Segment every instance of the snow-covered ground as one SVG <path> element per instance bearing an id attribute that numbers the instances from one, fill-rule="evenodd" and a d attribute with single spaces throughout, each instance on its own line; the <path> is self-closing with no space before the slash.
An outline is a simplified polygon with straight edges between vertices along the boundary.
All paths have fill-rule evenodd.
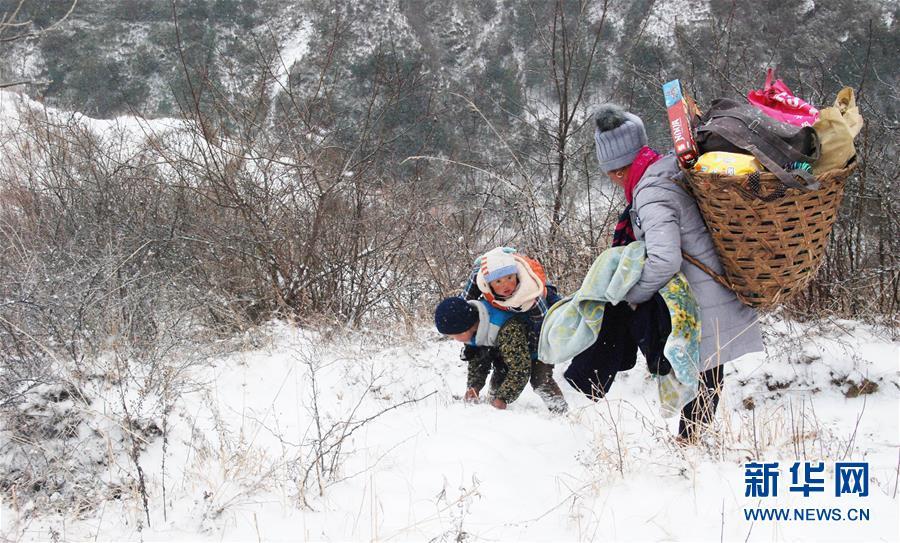
<path id="1" fill-rule="evenodd" d="M 802 324 L 771 321 L 766 326 L 768 356 L 747 357 L 729 369 L 717 430 L 698 445 L 682 447 L 670 439 L 676 422 L 660 418 L 654 385 L 642 365 L 621 375 L 607 401 L 592 404 L 561 382 L 562 366 L 556 372 L 571 407 L 565 416 L 551 416 L 530 388 L 505 413 L 484 405 L 464 405 L 465 369 L 456 345 L 423 328 L 410 334 L 334 334 L 329 338 L 277 322 L 254 335 L 255 347 L 186 368 L 177 381 L 184 389 L 170 413 L 164 450 L 161 400 L 130 386 L 125 397 L 146 441 L 139 456 L 147 487 L 149 524 L 137 490 L 134 465 L 120 453 L 127 433 L 114 422 L 122 402 L 121 385 L 98 379 L 84 391 L 94 400 L 82 419 L 76 456 L 100 455 L 94 463 L 82 458 L 67 484 L 84 477 L 99 478 L 117 492 L 98 494 L 96 505 L 76 517 L 50 514 L 56 501 L 66 499 L 66 481 L 55 495 L 25 502 L 5 500 L 2 509 L 2 534 L 10 539 L 53 540 L 292 541 L 296 540 L 475 541 L 898 541 L 897 477 L 900 448 L 900 344 L 872 327 L 844 320 Z M 765 507 L 869 509 L 869 522 L 745 521 L 744 508 Z M 781 461 L 778 498 L 745 498 L 744 461 Z M 841 460 L 869 462 L 870 495 L 833 497 L 833 463 Z M 808 497 L 789 491 L 789 467 L 796 459 L 826 463 L 826 492 Z"/>

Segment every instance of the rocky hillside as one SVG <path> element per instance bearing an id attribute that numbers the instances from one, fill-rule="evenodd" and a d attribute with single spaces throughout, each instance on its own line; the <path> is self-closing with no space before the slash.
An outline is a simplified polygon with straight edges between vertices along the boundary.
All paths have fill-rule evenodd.
<path id="1" fill-rule="evenodd" d="M 837 292 L 830 286 L 811 290 L 805 307 L 827 306 L 846 315 L 863 317 L 869 292 L 877 292 L 879 312 L 896 312 L 900 280 L 895 272 L 899 225 L 882 219 L 898 216 L 897 202 L 880 196 L 898 193 L 898 76 L 894 55 L 900 47 L 896 3 L 885 0 L 740 3 L 723 0 L 641 0 L 630 2 L 515 0 L 374 1 L 200 0 L 187 1 L 103 0 L 2 0 L 0 82 L 31 81 L 14 88 L 55 108 L 105 119 L 129 114 L 145 118 L 186 117 L 201 121 L 203 139 L 237 141 L 240 148 L 275 157 L 304 154 L 318 177 L 356 173 L 356 188 L 385 185 L 388 193 L 415 183 L 443 203 L 454 200 L 473 215 L 461 218 L 452 259 L 468 259 L 475 245 L 514 244 L 525 247 L 559 270 L 562 285 L 573 289 L 618 209 L 607 194 L 587 194 L 599 185 L 590 136 L 584 122 L 591 107 L 602 101 L 618 101 L 645 119 L 652 145 L 664 151 L 670 144 L 659 84 L 677 77 L 702 106 L 719 96 L 738 97 L 762 85 L 766 67 L 773 66 L 797 95 L 816 105 L 830 105 L 841 86 L 854 86 L 867 127 L 857 145 L 862 167 L 846 188 L 846 201 L 835 228 L 835 248 L 822 272 L 824 286 L 852 279 Z M 488 195 L 492 204 L 490 226 L 471 224 L 485 216 L 475 209 Z M 470 242 L 472 232 L 489 232 L 494 236 Z M 576 266 L 560 254 L 581 255 Z"/>
<path id="2" fill-rule="evenodd" d="M 280 51 L 287 63 L 316 59 L 336 46 L 344 70 L 360 70 L 388 52 L 406 61 L 433 86 L 488 93 L 508 114 L 519 114 L 526 96 L 537 99 L 552 93 L 550 55 L 553 22 L 571 29 L 570 40 L 592 40 L 594 31 L 600 30 L 599 57 L 590 71 L 591 97 L 633 101 L 646 97 L 656 104 L 659 79 L 681 76 L 702 94 L 734 91 L 729 84 L 743 88 L 747 76 L 758 80 L 763 64 L 774 63 L 813 100 L 830 95 L 830 77 L 852 84 L 866 62 L 890 68 L 890 51 L 896 50 L 896 4 L 876 0 L 788 3 L 773 1 L 744 6 L 721 0 L 642 0 L 635 2 L 560 2 L 561 16 L 555 19 L 552 2 L 495 0 L 317 2 L 277 0 L 196 0 L 171 3 L 164 0 L 77 0 L 25 1 L 13 20 L 34 31 L 51 28 L 36 38 L 6 45 L 2 74 L 5 80 L 31 79 L 38 82 L 27 91 L 61 107 L 103 117 L 134 111 L 150 116 L 177 115 L 179 99 L 186 92 L 183 61 L 191 75 L 205 79 L 227 96 L 251 95 L 261 67 Z M 823 70 L 821 81 L 796 76 L 815 67 Z M 13 13 L 20 0 L 2 0 L 0 12 Z M 296 56 L 298 41 L 307 45 Z M 18 33 L 10 27 L 4 37 Z"/>

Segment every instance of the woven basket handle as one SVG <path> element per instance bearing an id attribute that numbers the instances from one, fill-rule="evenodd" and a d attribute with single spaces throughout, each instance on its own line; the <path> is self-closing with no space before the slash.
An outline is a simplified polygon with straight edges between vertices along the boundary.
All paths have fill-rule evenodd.
<path id="1" fill-rule="evenodd" d="M 682 250 L 682 255 L 684 259 L 700 269 L 712 278 L 718 283 L 729 290 L 736 292 L 736 288 L 724 277 L 714 271 L 699 260 Z M 672 181 L 683 188 L 687 194 L 692 195 L 692 188 L 687 180 L 687 176 L 685 170 L 679 169 L 679 172 L 672 177 Z M 705 225 L 705 217 L 704 222 Z"/>
<path id="2" fill-rule="evenodd" d="M 723 276 L 715 272 L 710 268 L 694 257 L 683 251 L 682 252 L 683 258 L 700 269 L 714 279 L 718 283 L 724 287 L 732 291 L 736 290 L 734 286 Z"/>

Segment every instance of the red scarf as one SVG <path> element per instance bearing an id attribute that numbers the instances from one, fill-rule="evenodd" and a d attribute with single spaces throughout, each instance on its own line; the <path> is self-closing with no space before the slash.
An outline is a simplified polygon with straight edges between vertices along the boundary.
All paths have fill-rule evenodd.
<path id="1" fill-rule="evenodd" d="M 629 174 L 624 184 L 627 206 L 620 215 L 619 219 L 614 232 L 612 245 L 613 247 L 626 245 L 636 240 L 630 220 L 630 212 L 632 207 L 633 195 L 634 189 L 649 166 L 658 160 L 661 156 L 649 147 L 643 146 L 639 151 L 629 170 Z"/>
<path id="2" fill-rule="evenodd" d="M 661 158 L 660 154 L 656 152 L 648 146 L 645 146 L 640 149 L 631 165 L 628 176 L 624 184 L 626 200 L 629 205 L 633 203 L 633 193 L 634 189 L 644 174 L 648 167 Z"/>

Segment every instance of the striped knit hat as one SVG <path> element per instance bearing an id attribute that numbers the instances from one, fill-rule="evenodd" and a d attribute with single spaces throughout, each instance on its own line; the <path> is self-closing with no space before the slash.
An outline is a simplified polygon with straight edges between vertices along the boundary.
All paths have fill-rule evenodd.
<path id="1" fill-rule="evenodd" d="M 488 252 L 482 257 L 481 272 L 486 282 L 488 283 L 505 276 L 513 274 L 517 274 L 518 270 L 516 261 L 512 254 L 506 252 L 499 248 Z"/>
<path id="2" fill-rule="evenodd" d="M 630 165 L 634 160 L 639 150 L 646 145 L 648 140 L 643 123 L 640 118 L 617 105 L 608 103 L 597 107 L 593 113 L 595 146 L 596 154 L 602 170 L 607 173 Z"/>

